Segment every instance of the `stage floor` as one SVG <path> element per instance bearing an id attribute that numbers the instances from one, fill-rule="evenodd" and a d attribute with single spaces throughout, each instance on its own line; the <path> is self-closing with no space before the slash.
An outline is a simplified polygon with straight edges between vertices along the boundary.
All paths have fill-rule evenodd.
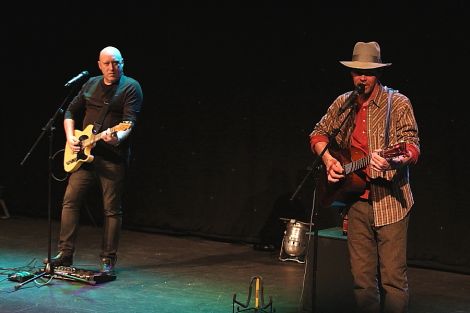
<path id="1" fill-rule="evenodd" d="M 122 235 L 117 266 L 117 280 L 94 285 L 55 278 L 42 286 L 38 280 L 22 286 L 16 290 L 17 283 L 8 279 L 8 274 L 24 271 L 34 272 L 43 269 L 42 259 L 47 257 L 49 226 L 47 220 L 13 216 L 9 219 L 0 220 L 0 312 L 47 312 L 51 313 L 114 312 L 203 313 L 223 313 L 232 312 L 234 294 L 239 302 L 246 304 L 251 279 L 258 276 L 262 278 L 265 305 L 271 299 L 276 313 L 298 313 L 302 305 L 303 285 L 312 282 L 304 282 L 306 265 L 291 261 L 278 261 L 279 251 L 267 252 L 254 250 L 250 244 L 220 242 L 189 236 L 180 236 L 124 230 Z M 410 267 L 409 274 L 411 298 L 410 313 L 431 313 L 470 312 L 470 275 Z M 80 229 L 74 267 L 82 269 L 97 270 L 99 249 L 101 242 L 101 228 L 84 224 Z M 52 255 L 56 252 L 58 221 L 52 221 Z M 253 294 L 249 307 L 254 307 L 255 298 Z"/>

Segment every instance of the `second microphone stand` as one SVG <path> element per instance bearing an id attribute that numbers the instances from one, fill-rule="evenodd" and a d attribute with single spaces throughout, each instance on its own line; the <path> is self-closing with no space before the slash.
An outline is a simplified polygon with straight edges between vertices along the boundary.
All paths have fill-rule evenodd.
<path id="1" fill-rule="evenodd" d="M 317 293 L 316 282 L 317 276 L 318 254 L 318 214 L 316 196 L 316 190 L 318 175 L 317 176 L 319 170 L 325 170 L 321 162 L 323 156 L 331 145 L 331 143 L 337 136 L 344 125 L 351 115 L 355 106 L 356 100 L 358 95 L 364 92 L 364 87 L 361 83 L 351 94 L 343 105 L 338 111 L 338 115 L 341 115 L 345 110 L 350 109 L 338 127 L 332 130 L 328 137 L 328 141 L 321 153 L 317 155 L 307 173 L 304 177 L 291 197 L 290 200 L 294 200 L 296 196 L 311 175 L 314 179 L 314 188 L 311 214 L 310 219 L 311 230 L 308 234 L 313 236 L 312 274 L 312 313 L 316 313 L 316 303 Z"/>

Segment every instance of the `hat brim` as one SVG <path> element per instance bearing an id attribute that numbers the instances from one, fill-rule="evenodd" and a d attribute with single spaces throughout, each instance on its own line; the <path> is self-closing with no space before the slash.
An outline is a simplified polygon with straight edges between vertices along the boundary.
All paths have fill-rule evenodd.
<path id="1" fill-rule="evenodd" d="M 392 63 L 375 63 L 371 62 L 351 61 L 338 61 L 342 64 L 347 67 L 355 69 L 374 69 L 379 68 L 388 67 L 392 65 Z"/>

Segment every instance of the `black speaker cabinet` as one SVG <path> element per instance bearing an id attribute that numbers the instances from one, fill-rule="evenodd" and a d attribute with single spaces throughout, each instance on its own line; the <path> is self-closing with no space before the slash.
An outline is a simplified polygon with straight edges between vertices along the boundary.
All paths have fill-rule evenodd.
<path id="1" fill-rule="evenodd" d="M 342 228 L 336 227 L 318 231 L 317 267 L 316 276 L 316 300 L 315 313 L 349 313 L 354 311 L 353 284 L 350 269 L 349 255 L 347 245 L 347 237 L 342 235 Z M 313 267 L 312 260 L 314 252 L 313 235 L 309 245 L 309 250 L 307 255 L 305 288 L 302 297 L 301 313 L 309 313 L 313 312 L 312 299 L 313 294 L 312 290 L 314 283 L 312 279 Z"/>

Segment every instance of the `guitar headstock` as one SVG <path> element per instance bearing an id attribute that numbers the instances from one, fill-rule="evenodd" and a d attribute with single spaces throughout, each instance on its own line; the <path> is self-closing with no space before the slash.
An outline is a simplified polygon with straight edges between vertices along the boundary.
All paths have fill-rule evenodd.
<path id="1" fill-rule="evenodd" d="M 399 143 L 398 143 L 388 147 L 382 151 L 381 151 L 380 155 L 384 158 L 386 159 L 390 159 L 401 156 L 407 156 L 408 152 L 406 148 L 406 144 L 405 142 L 401 142 Z"/>
<path id="2" fill-rule="evenodd" d="M 124 121 L 113 127 L 112 128 L 112 132 L 123 131 L 127 130 L 132 127 L 133 123 L 129 121 Z"/>

